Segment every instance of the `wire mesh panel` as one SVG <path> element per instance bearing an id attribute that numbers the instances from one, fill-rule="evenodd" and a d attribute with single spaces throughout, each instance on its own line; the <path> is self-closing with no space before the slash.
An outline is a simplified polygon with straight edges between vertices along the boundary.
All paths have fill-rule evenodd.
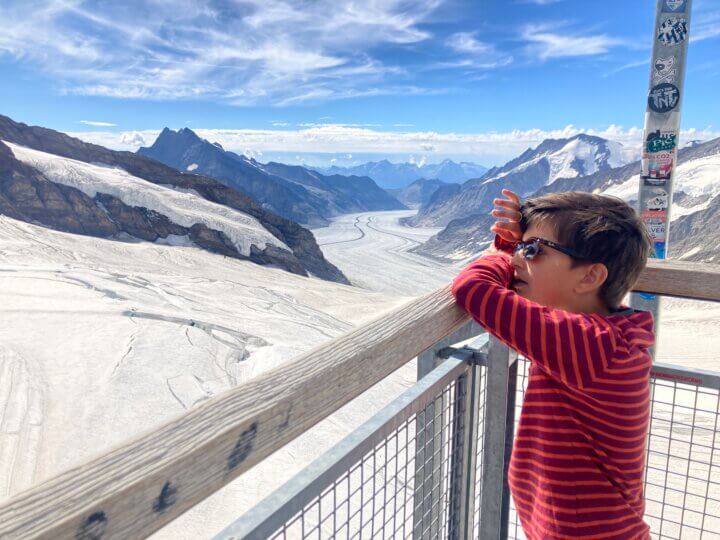
<path id="1" fill-rule="evenodd" d="M 651 382 L 652 407 L 649 434 L 645 484 L 646 511 L 645 520 L 650 526 L 654 537 L 662 539 L 720 539 L 720 435 L 718 431 L 720 414 L 719 393 L 717 389 L 707 388 L 688 382 L 679 382 L 686 379 L 657 370 Z"/>
<path id="2" fill-rule="evenodd" d="M 528 383 L 530 362 L 522 358 L 518 358 L 518 367 L 517 374 L 515 420 L 513 436 L 515 435 L 518 425 L 525 391 Z M 510 508 L 508 530 L 508 538 L 525 540 L 525 536 L 522 530 L 519 517 L 516 510 L 514 503 L 511 498 L 510 504 Z"/>
<path id="3" fill-rule="evenodd" d="M 652 537 L 660 539 L 720 540 L 720 398 L 718 388 L 702 387 L 702 379 L 677 375 L 657 365 L 651 378 L 651 414 L 648 440 L 645 485 L 646 510 L 644 518 L 650 527 Z M 527 360 L 519 359 L 515 428 L 519 419 L 523 395 L 527 386 L 529 365 Z M 514 505 L 511 504 L 508 539 L 525 539 Z"/>
<path id="4" fill-rule="evenodd" d="M 460 435 L 455 427 L 454 419 L 462 402 L 457 378 L 438 393 L 433 401 L 423 410 L 400 422 L 390 435 L 365 454 L 308 503 L 270 537 L 274 539 L 299 538 L 344 538 L 348 539 L 371 538 L 407 538 L 413 536 L 415 516 L 422 516 L 422 526 L 419 532 L 422 537 L 449 537 L 451 518 L 449 493 L 453 461 L 458 457 L 453 455 L 453 439 Z M 420 497 L 415 497 L 417 460 L 422 460 L 421 469 L 431 473 L 434 480 L 419 486 Z M 429 452 L 417 451 L 418 440 L 426 438 L 440 440 Z"/>

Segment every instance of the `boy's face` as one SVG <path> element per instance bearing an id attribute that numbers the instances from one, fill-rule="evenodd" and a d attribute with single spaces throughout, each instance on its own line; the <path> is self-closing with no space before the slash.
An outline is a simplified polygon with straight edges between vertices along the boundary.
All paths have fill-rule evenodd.
<path id="1" fill-rule="evenodd" d="M 548 307 L 558 308 L 570 311 L 576 311 L 578 298 L 575 288 L 586 272 L 582 265 L 573 266 L 574 261 L 571 257 L 547 246 L 541 244 L 539 253 L 531 260 L 525 259 L 521 252 L 515 253 L 512 260 L 515 271 L 515 279 L 513 283 L 513 289 L 520 295 L 527 299 Z M 555 233 L 550 224 L 541 222 L 536 224 L 531 224 L 523 235 L 523 242 L 533 238 L 539 238 L 559 243 Z"/>

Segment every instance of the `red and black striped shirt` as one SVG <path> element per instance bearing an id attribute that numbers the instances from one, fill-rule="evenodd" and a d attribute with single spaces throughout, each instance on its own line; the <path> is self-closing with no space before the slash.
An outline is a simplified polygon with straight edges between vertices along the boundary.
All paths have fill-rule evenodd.
<path id="1" fill-rule="evenodd" d="M 643 520 L 644 509 L 643 480 L 650 405 L 649 377 L 652 361 L 647 349 L 654 341 L 651 313 L 624 309 L 608 316 L 574 313 L 546 307 L 523 298 L 509 288 L 515 272 L 507 254 L 484 256 L 467 267 L 454 280 L 452 290 L 458 302 L 487 330 L 531 361 L 529 379 L 510 462 L 509 485 L 525 534 L 529 540 L 563 538 L 626 539 L 649 538 L 649 528 Z"/>

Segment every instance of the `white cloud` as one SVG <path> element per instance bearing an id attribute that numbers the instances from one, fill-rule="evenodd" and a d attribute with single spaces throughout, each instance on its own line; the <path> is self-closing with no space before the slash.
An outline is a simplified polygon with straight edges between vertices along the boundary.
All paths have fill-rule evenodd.
<path id="1" fill-rule="evenodd" d="M 698 13 L 695 15 L 690 28 L 690 41 L 693 42 L 720 37 L 720 14 L 716 9 L 711 11 L 707 10 L 698 10 Z"/>
<path id="2" fill-rule="evenodd" d="M 499 52 L 493 44 L 480 41 L 476 38 L 476 32 L 460 32 L 450 35 L 446 40 L 446 45 L 455 52 L 459 54 L 458 58 L 445 61 L 429 65 L 428 68 L 433 69 L 451 69 L 455 68 L 475 70 L 489 70 L 510 65 L 513 61 L 513 57 L 509 55 Z"/>
<path id="3" fill-rule="evenodd" d="M 346 160 L 354 155 L 366 153 L 383 154 L 419 154 L 432 151 L 434 156 L 440 157 L 456 155 L 475 156 L 478 161 L 489 160 L 500 162 L 509 159 L 547 139 L 569 138 L 582 132 L 620 142 L 630 149 L 640 149 L 643 129 L 636 127 L 624 128 L 615 124 L 603 129 L 586 129 L 570 125 L 554 130 L 529 129 L 500 132 L 462 133 L 426 131 L 386 131 L 332 124 L 318 126 L 295 130 L 227 129 L 194 129 L 199 136 L 213 142 L 220 142 L 225 149 L 241 153 L 251 152 L 268 154 L 279 153 L 308 153 L 347 154 Z M 142 143 L 130 144 L 133 139 L 126 134 L 106 132 L 69 133 L 84 140 L 117 149 L 134 150 Z M 711 128 L 699 129 L 682 130 L 681 141 L 706 140 L 720 136 L 720 131 Z M 153 141 L 161 130 L 133 132 L 146 141 Z"/>
<path id="4" fill-rule="evenodd" d="M 534 24 L 525 26 L 522 30 L 522 39 L 529 43 L 527 49 L 530 54 L 544 60 L 555 58 L 569 57 L 592 56 L 607 53 L 611 48 L 623 45 L 628 45 L 626 41 L 602 34 L 594 35 L 571 35 L 566 31 L 559 33 L 558 31 L 562 25 L 554 24 Z"/>
<path id="5" fill-rule="evenodd" d="M 99 121 L 95 121 L 81 120 L 79 123 L 90 126 L 101 127 L 114 127 L 117 125 L 113 123 Z"/>
<path id="6" fill-rule="evenodd" d="M 121 144 L 134 149 L 138 148 L 141 146 L 146 146 L 147 144 L 146 138 L 140 132 L 135 131 L 131 132 L 125 132 L 120 135 L 120 140 Z"/>
<path id="7" fill-rule="evenodd" d="M 239 105 L 266 103 L 281 105 L 370 95 L 420 93 L 426 91 L 407 84 L 408 74 L 398 66 L 386 65 L 369 54 L 379 46 L 414 44 L 432 37 L 423 26 L 444 0 L 368 0 L 359 4 L 356 0 L 247 0 L 232 2 L 205 0 L 136 0 L 125 2 L 90 2 L 83 0 L 38 0 L 31 2 L 0 2 L 0 20 L 4 21 L 0 39 L 0 55 L 8 54 L 55 76 L 64 93 L 142 99 L 209 99 Z"/>

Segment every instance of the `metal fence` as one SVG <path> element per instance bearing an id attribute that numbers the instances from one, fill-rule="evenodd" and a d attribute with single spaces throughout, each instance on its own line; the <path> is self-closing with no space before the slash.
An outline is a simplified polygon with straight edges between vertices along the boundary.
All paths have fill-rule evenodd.
<path id="1" fill-rule="evenodd" d="M 525 538 L 509 496 L 506 479 L 509 454 L 527 380 L 529 361 L 515 359 L 496 341 L 488 348 L 486 337 L 460 349 L 435 348 L 434 357 L 448 357 L 400 397 L 215 538 L 228 539 L 261 538 Z M 651 377 L 652 401 L 646 465 L 646 520 L 655 539 L 720 539 L 720 374 L 656 364 Z"/>

